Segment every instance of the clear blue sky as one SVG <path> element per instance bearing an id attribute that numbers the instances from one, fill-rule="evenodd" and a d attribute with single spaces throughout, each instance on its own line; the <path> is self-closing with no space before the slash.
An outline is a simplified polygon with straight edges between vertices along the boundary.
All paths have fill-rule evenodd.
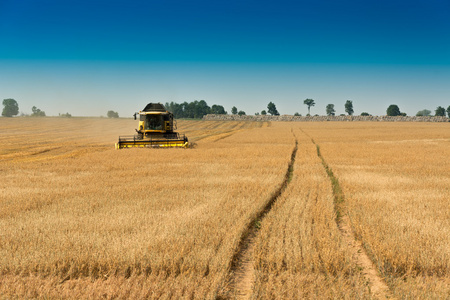
<path id="1" fill-rule="evenodd" d="M 0 99 L 13 98 L 18 100 L 20 111 L 30 114 L 33 104 L 50 115 L 68 112 L 74 115 L 96 116 L 105 115 L 108 110 L 118 111 L 121 116 L 130 116 L 150 102 L 177 102 L 206 100 L 209 105 L 220 104 L 230 111 L 233 104 L 250 115 L 265 109 L 269 101 L 274 102 L 281 114 L 308 113 L 303 100 L 310 97 L 317 103 L 311 110 L 312 114 L 325 114 L 325 105 L 333 103 L 338 113 L 344 113 L 345 100 L 353 100 L 355 115 L 365 111 L 375 115 L 384 115 L 389 104 L 398 104 L 401 110 L 411 115 L 424 108 L 434 111 L 438 105 L 448 107 L 450 103 L 450 0 L 371 1 L 337 0 L 297 1 L 205 1 L 201 0 L 185 1 L 162 0 L 154 1 L 96 0 L 0 0 Z"/>

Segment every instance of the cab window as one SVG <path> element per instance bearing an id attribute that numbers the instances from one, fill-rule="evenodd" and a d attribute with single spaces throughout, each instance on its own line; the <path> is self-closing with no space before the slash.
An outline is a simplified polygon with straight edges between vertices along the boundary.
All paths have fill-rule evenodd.
<path id="1" fill-rule="evenodd" d="M 146 115 L 145 128 L 145 130 L 162 130 L 163 128 L 163 119 L 161 115 L 152 115 L 148 114 L 150 115 Z"/>

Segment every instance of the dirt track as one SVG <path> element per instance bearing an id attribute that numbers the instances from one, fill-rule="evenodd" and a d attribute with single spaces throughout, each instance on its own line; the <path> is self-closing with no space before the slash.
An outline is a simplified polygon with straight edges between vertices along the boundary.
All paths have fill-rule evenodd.
<path id="1" fill-rule="evenodd" d="M 293 168 L 298 147 L 298 142 L 296 138 L 295 147 L 291 155 L 291 160 L 288 166 L 284 180 L 279 189 L 273 195 L 267 204 L 265 208 L 250 225 L 246 234 L 241 241 L 241 246 L 237 253 L 231 274 L 231 292 L 237 299 L 248 299 L 252 296 L 253 288 L 252 288 L 255 281 L 254 256 L 253 256 L 255 245 L 255 238 L 258 232 L 260 223 L 264 218 L 264 217 L 271 209 L 273 205 L 286 188 L 289 183 L 290 177 L 292 176 Z"/>
<path id="2" fill-rule="evenodd" d="M 342 211 L 342 217 L 336 219 L 339 228 L 345 241 L 352 253 L 352 259 L 356 265 L 362 268 L 362 272 L 367 281 L 373 296 L 380 299 L 392 298 L 392 294 L 389 290 L 389 288 L 384 280 L 379 274 L 366 252 L 360 241 L 357 241 L 354 233 L 352 229 L 350 220 L 348 216 Z M 317 154 L 321 159 L 330 179 L 332 185 L 337 185 L 333 190 L 335 201 L 336 202 L 344 201 L 345 198 L 339 185 L 339 181 L 334 175 L 332 171 L 329 167 L 324 157 L 321 155 L 319 146 L 316 143 L 308 134 L 303 131 L 317 147 Z"/>
<path id="3" fill-rule="evenodd" d="M 255 238 L 258 233 L 258 227 L 255 222 L 261 222 L 265 215 L 270 209 L 271 203 L 259 219 L 258 218 L 248 230 L 247 234 L 241 242 L 241 246 L 236 257 L 236 261 L 232 269 L 231 292 L 236 299 L 250 299 L 253 291 L 252 288 L 255 281 L 255 277 L 254 260 L 253 256 L 255 244 Z M 360 241 L 356 240 L 355 235 L 351 227 L 350 220 L 347 215 L 343 215 L 341 218 L 337 219 L 338 226 L 342 235 L 352 254 L 352 259 L 356 265 L 362 269 L 362 273 L 366 279 L 373 297 L 380 299 L 392 298 L 392 294 L 383 278 L 381 277 L 367 254 Z M 291 164 L 287 172 L 286 180 L 279 192 L 280 195 L 288 183 L 288 179 L 292 172 L 292 168 L 297 148 L 293 152 Z M 318 149 L 318 156 L 321 158 L 328 173 L 332 172 L 328 167 L 325 160 L 321 155 Z M 311 139 L 312 143 L 316 144 L 312 138 L 306 133 L 301 131 Z M 272 204 L 278 196 L 271 200 Z M 341 195 L 335 195 L 335 197 L 344 197 Z M 330 178 L 333 185 L 333 180 Z"/>

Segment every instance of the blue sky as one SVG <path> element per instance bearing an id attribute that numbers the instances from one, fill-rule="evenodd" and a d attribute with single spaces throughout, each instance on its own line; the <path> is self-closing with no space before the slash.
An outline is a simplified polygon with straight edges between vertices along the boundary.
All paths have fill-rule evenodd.
<path id="1" fill-rule="evenodd" d="M 333 103 L 338 113 L 344 113 L 345 100 L 352 100 L 356 115 L 364 111 L 382 116 L 390 104 L 398 104 L 401 110 L 411 115 L 424 108 L 433 110 L 439 105 L 447 107 L 450 101 L 450 0 L 377 1 L 199 1 L 192 1 L 52 0 L 0 0 L 0 99 L 13 98 L 18 100 L 20 111 L 30 114 L 33 104 L 50 115 L 68 112 L 74 115 L 94 116 L 105 115 L 108 110 L 118 111 L 121 116 L 130 116 L 149 102 L 183 102 L 204 99 L 209 105 L 221 104 L 229 111 L 233 105 L 251 115 L 266 108 L 269 101 L 274 102 L 281 114 L 308 113 L 303 100 L 310 97 L 317 102 L 310 113 L 325 114 L 325 105 Z"/>

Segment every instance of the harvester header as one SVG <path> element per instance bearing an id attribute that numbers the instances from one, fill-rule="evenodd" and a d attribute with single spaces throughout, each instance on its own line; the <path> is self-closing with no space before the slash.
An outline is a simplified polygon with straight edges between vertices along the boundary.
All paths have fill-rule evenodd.
<path id="1" fill-rule="evenodd" d="M 136 147 L 165 148 L 174 147 L 189 148 L 189 143 L 187 137 L 174 131 L 176 128 L 176 121 L 174 121 L 173 114 L 165 109 L 164 105 L 160 103 L 148 103 L 142 111 L 134 114 L 135 121 L 139 115 L 138 129 L 136 129 L 137 134 L 130 136 L 119 136 L 119 140 L 115 145 L 116 149 Z"/>

